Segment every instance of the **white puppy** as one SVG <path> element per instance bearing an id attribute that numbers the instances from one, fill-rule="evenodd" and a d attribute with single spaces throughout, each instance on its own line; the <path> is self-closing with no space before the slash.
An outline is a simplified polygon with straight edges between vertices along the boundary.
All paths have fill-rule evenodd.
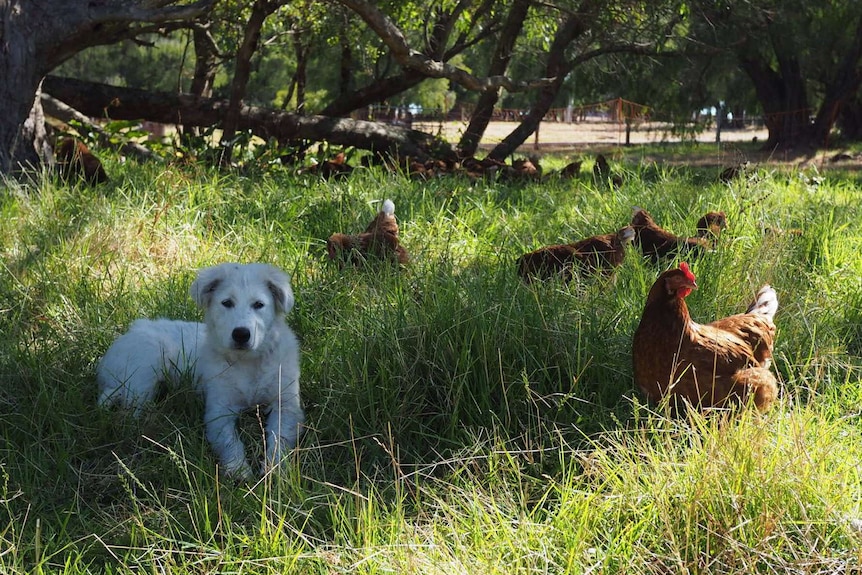
<path id="1" fill-rule="evenodd" d="M 200 270 L 190 289 L 193 300 L 205 310 L 205 324 L 161 319 L 139 319 L 109 347 L 97 368 L 101 405 L 119 404 L 133 409 L 137 416 L 146 403 L 154 398 L 160 381 L 175 381 L 184 373 L 193 372 L 199 389 L 204 393 L 206 434 L 225 474 L 249 478 L 252 472 L 236 428 L 236 421 L 242 411 L 257 405 L 269 407 L 266 428 L 266 454 L 262 469 L 264 473 L 282 460 L 284 450 L 295 446 L 304 417 L 299 392 L 299 343 L 283 317 L 293 306 L 294 299 L 288 275 L 271 265 L 228 263 Z"/>

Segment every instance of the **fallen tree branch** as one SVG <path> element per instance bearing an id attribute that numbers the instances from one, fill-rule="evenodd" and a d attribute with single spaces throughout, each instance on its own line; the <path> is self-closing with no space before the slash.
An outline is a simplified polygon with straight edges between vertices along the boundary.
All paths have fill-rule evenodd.
<path id="1" fill-rule="evenodd" d="M 92 121 L 88 117 L 46 93 L 42 93 L 41 100 L 43 109 L 46 114 L 67 123 L 74 121 L 86 126 L 89 130 L 97 134 L 100 145 L 113 149 L 117 149 L 122 153 L 143 160 L 160 159 L 151 150 L 135 142 L 127 142 L 120 145 L 114 144 L 109 136 L 102 127 Z"/>
<path id="2" fill-rule="evenodd" d="M 429 134 L 401 127 L 367 121 L 319 116 L 304 116 L 287 112 L 251 106 L 242 106 L 238 122 L 238 130 L 248 130 L 265 140 L 275 139 L 280 142 L 295 140 L 326 141 L 333 144 L 351 146 L 383 154 L 414 157 L 421 162 L 430 158 L 449 159 L 456 157 L 450 145 Z M 122 120 L 147 120 L 160 123 L 204 127 L 220 124 L 227 113 L 228 101 L 187 95 L 140 90 L 47 75 L 43 82 L 43 91 L 86 115 Z"/>

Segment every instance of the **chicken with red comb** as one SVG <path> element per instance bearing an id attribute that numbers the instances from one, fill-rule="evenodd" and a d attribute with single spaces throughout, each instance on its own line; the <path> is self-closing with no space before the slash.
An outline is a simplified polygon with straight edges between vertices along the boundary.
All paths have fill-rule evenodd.
<path id="1" fill-rule="evenodd" d="M 778 390 L 776 377 L 769 371 L 776 328 L 772 320 L 778 308 L 777 295 L 772 287 L 765 285 L 759 290 L 754 301 L 745 312 L 704 324 L 698 324 L 691 319 L 685 299 L 697 286 L 696 277 L 684 261 L 678 268 L 663 272 L 650 289 L 642 316 L 633 338 L 632 351 L 635 384 L 653 404 L 668 398 L 672 410 L 677 411 L 687 405 L 702 409 L 734 406 L 752 402 L 760 412 L 767 410 L 776 398 Z"/>

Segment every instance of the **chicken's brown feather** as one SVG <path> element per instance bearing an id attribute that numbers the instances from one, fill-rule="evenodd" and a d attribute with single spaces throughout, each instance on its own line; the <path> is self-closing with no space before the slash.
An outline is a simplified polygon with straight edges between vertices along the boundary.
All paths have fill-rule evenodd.
<path id="1" fill-rule="evenodd" d="M 341 233 L 332 234 L 327 241 L 327 250 L 329 258 L 343 264 L 362 265 L 371 257 L 376 259 L 404 264 L 409 263 L 409 257 L 406 251 L 400 244 L 398 235 L 399 229 L 394 213 L 394 206 L 391 211 L 381 210 L 362 233 L 349 235 Z"/>
<path id="2" fill-rule="evenodd" d="M 670 256 L 682 251 L 687 251 L 699 254 L 711 247 L 710 242 L 703 237 L 686 237 L 678 236 L 664 229 L 658 225 L 647 211 L 636 207 L 630 223 L 636 233 L 634 240 L 635 245 L 640 249 L 644 256 L 655 262 L 662 258 Z"/>
<path id="3" fill-rule="evenodd" d="M 568 282 L 573 278 L 576 267 L 588 272 L 600 272 L 609 274 L 624 261 L 626 245 L 630 243 L 634 234 L 633 230 L 627 226 L 615 233 L 594 236 L 569 244 L 547 246 L 520 256 L 517 261 L 518 274 L 528 282 L 534 277 L 546 279 L 558 275 Z"/>
<path id="4" fill-rule="evenodd" d="M 695 284 L 684 277 L 682 269 L 662 273 L 650 290 L 641 320 L 634 335 L 632 351 L 635 382 L 649 400 L 656 403 L 667 397 L 684 399 L 693 405 L 704 408 L 744 403 L 750 395 L 759 410 L 767 409 L 777 394 L 776 380 L 768 369 L 776 330 L 770 316 L 757 313 L 736 314 L 705 325 L 691 320 L 684 298 Z M 775 292 L 769 288 L 773 298 Z"/>

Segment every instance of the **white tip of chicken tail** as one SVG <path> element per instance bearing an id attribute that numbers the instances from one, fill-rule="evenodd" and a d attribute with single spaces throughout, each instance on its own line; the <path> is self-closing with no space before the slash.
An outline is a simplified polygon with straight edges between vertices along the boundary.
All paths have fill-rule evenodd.
<path id="1" fill-rule="evenodd" d="M 749 307 L 746 313 L 751 313 L 764 315 L 772 319 L 778 308 L 778 299 L 775 291 L 770 285 L 765 285 L 759 291 L 754 302 Z"/>
<path id="2" fill-rule="evenodd" d="M 381 211 L 385 213 L 390 216 L 394 215 L 395 211 L 395 207 L 394 202 L 390 199 L 385 199 Z"/>

